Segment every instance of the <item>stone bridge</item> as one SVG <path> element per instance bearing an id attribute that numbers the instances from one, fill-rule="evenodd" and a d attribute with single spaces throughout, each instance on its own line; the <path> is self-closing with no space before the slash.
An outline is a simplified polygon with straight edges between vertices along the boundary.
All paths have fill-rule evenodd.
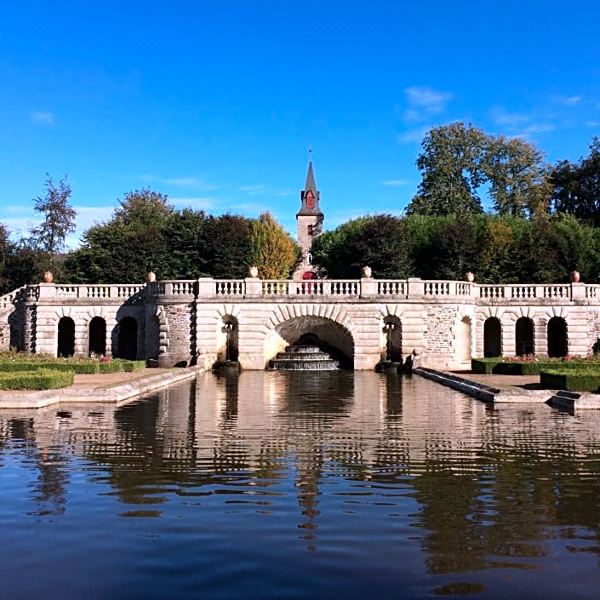
<path id="1" fill-rule="evenodd" d="M 162 366 L 193 364 L 201 355 L 203 360 L 238 359 L 243 369 L 264 369 L 274 355 L 306 333 L 317 335 L 326 345 L 338 350 L 356 370 L 371 370 L 383 357 L 419 351 L 424 365 L 440 368 L 466 367 L 471 357 L 539 353 L 553 356 L 589 354 L 600 333 L 600 285 L 579 283 L 563 284 L 486 285 L 460 281 L 384 280 L 369 278 L 355 280 L 273 281 L 254 278 L 226 280 L 203 278 L 196 280 L 159 281 L 141 285 L 79 285 L 45 284 L 26 286 L 0 298 L 0 348 L 14 347 L 27 352 L 82 356 L 93 354 L 155 360 Z"/>

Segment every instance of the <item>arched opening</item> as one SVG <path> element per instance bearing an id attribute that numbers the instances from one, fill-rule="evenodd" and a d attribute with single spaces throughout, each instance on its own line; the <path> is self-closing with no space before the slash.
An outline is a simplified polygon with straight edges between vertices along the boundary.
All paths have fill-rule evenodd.
<path id="1" fill-rule="evenodd" d="M 219 354 L 222 354 L 225 361 L 237 361 L 239 354 L 239 344 L 238 339 L 239 325 L 237 319 L 229 315 L 225 315 L 222 320 L 221 330 L 222 338 L 222 348 Z"/>
<path id="2" fill-rule="evenodd" d="M 106 353 L 106 321 L 101 317 L 95 317 L 89 322 L 88 337 L 88 350 L 90 355 L 104 356 Z"/>
<path id="3" fill-rule="evenodd" d="M 484 323 L 484 357 L 500 357 L 502 354 L 502 344 L 501 323 L 499 319 L 495 317 L 489 317 Z"/>
<path id="4" fill-rule="evenodd" d="M 462 363 L 468 363 L 471 361 L 472 353 L 471 342 L 472 332 L 471 319 L 467 316 L 462 318 L 459 324 L 459 331 L 458 340 L 459 344 L 458 353 L 459 358 Z"/>
<path id="5" fill-rule="evenodd" d="M 132 317 L 125 317 L 119 322 L 118 345 L 118 357 L 133 360 L 137 359 L 137 339 L 138 325 L 136 319 Z"/>
<path id="6" fill-rule="evenodd" d="M 279 352 L 283 351 L 287 346 L 292 346 L 300 342 L 306 342 L 308 334 L 322 350 L 329 353 L 345 368 L 354 368 L 354 341 L 350 332 L 340 324 L 328 318 L 315 316 L 299 316 L 290 319 L 278 325 L 265 340 L 265 354 L 266 364 Z"/>
<path id="7" fill-rule="evenodd" d="M 553 317 L 548 321 L 547 332 L 548 356 L 553 357 L 562 357 L 568 355 L 568 345 L 567 324 L 564 318 L 558 317 Z"/>
<path id="8" fill-rule="evenodd" d="M 533 354 L 535 350 L 534 343 L 534 324 L 532 319 L 525 317 L 521 317 L 516 322 L 515 330 L 516 336 L 516 342 L 515 351 L 517 356 L 521 356 Z"/>
<path id="9" fill-rule="evenodd" d="M 75 322 L 69 317 L 63 317 L 59 320 L 58 327 L 57 350 L 57 356 L 62 357 L 66 357 L 73 356 L 75 348 Z"/>
<path id="10" fill-rule="evenodd" d="M 402 325 L 400 319 L 394 316 L 388 316 L 384 318 L 383 327 L 383 331 L 385 338 L 385 361 L 400 362 L 402 359 Z"/>

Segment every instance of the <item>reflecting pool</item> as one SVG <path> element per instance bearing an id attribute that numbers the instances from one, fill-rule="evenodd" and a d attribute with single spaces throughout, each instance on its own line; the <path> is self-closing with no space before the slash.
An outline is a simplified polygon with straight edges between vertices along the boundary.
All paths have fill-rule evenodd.
<path id="1" fill-rule="evenodd" d="M 301 598 L 425 598 L 465 596 L 479 598 L 598 598 L 600 581 L 600 413 L 572 415 L 539 404 L 491 407 L 418 377 L 340 372 L 245 372 L 220 378 L 211 374 L 121 407 L 110 405 L 72 405 L 34 411 L 0 411 L 0 533 L 3 542 L 0 575 L 2 597 L 87 598 Z"/>

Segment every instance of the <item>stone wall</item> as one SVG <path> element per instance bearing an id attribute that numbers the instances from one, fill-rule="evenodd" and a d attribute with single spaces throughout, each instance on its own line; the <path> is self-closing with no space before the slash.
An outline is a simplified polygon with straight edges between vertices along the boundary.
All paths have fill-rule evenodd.
<path id="1" fill-rule="evenodd" d="M 463 282 L 428 282 L 416 279 L 404 281 L 380 281 L 369 278 L 351 281 L 284 282 L 270 283 L 255 279 L 220 281 L 205 278 L 195 281 L 157 282 L 146 288 L 142 286 L 56 286 L 46 284 L 15 300 L 5 301 L 0 317 L 0 347 L 6 347 L 12 337 L 23 350 L 56 355 L 58 324 L 63 317 L 73 319 L 75 327 L 75 355 L 86 356 L 89 350 L 89 328 L 92 318 L 99 317 L 106 321 L 106 354 L 120 354 L 119 339 L 123 318 L 135 319 L 137 357 L 157 359 L 164 366 L 192 364 L 199 357 L 210 362 L 224 357 L 226 337 L 223 324 L 228 320 L 235 323 L 240 364 L 246 369 L 263 369 L 279 350 L 310 331 L 352 358 L 355 370 L 371 370 L 386 354 L 385 320 L 391 318 L 399 326 L 403 357 L 415 350 L 421 355 L 422 364 L 438 368 L 459 368 L 468 366 L 470 356 L 482 356 L 484 351 L 484 327 L 488 318 L 497 318 L 501 326 L 503 355 L 510 356 L 516 353 L 516 324 L 519 318 L 530 319 L 533 324 L 535 352 L 540 354 L 548 351 L 548 325 L 553 318 L 563 319 L 568 329 L 568 353 L 575 355 L 587 355 L 600 335 L 600 287 L 577 284 L 522 286 L 479 286 Z"/>

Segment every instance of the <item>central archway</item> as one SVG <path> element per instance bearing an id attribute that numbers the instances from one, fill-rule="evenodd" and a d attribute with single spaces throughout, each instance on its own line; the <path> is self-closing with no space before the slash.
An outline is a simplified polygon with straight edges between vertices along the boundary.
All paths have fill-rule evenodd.
<path id="1" fill-rule="evenodd" d="M 286 346 L 293 345 L 310 335 L 312 339 L 316 339 L 321 347 L 336 356 L 345 368 L 353 368 L 354 362 L 354 341 L 352 335 L 345 327 L 334 321 L 325 317 L 313 316 L 298 316 L 279 323 L 267 338 L 265 353 L 267 362 Z"/>

